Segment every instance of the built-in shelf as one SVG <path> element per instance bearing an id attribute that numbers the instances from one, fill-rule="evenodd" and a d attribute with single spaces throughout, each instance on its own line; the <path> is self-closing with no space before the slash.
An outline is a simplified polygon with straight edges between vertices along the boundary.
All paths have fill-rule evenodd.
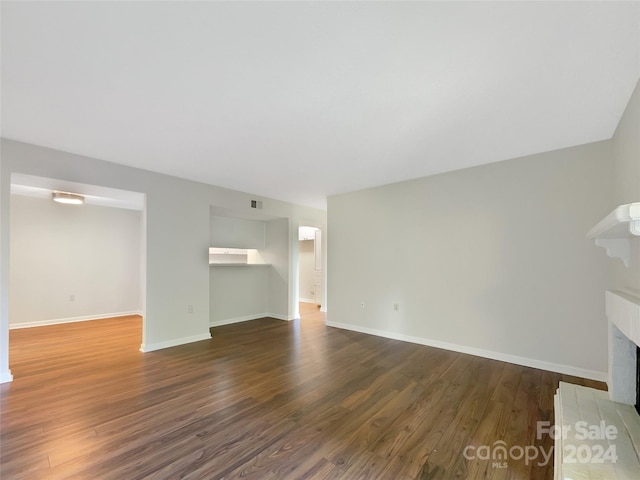
<path id="1" fill-rule="evenodd" d="M 634 237 L 640 236 L 640 202 L 638 202 L 619 206 L 599 222 L 588 232 L 587 237 L 595 240 L 596 245 L 604 247 L 609 257 L 621 259 L 627 267 L 629 267 L 631 251 L 631 242 Z"/>
<path id="2" fill-rule="evenodd" d="M 242 263 L 220 262 L 218 263 L 211 263 L 208 265 L 213 266 L 231 266 L 238 267 L 236 266 L 247 267 L 260 267 L 271 266 L 271 264 L 258 264 Z"/>
<path id="3" fill-rule="evenodd" d="M 215 254 L 232 255 L 247 255 L 249 250 L 245 248 L 227 248 L 213 247 L 209 247 L 209 254 L 211 255 Z"/>
<path id="4" fill-rule="evenodd" d="M 209 247 L 209 266 L 241 266 L 245 267 L 264 266 L 269 266 L 272 264 L 264 263 L 258 251 L 254 249 L 232 248 Z"/>

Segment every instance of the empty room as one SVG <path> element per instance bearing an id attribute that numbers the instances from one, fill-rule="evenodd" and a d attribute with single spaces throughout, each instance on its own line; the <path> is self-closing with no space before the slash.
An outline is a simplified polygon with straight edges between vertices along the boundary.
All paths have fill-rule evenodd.
<path id="1" fill-rule="evenodd" d="M 179 479 L 640 479 L 640 2 L 364 1 L 54 1 L 0 1 L 0 135 L 0 479 Z"/>

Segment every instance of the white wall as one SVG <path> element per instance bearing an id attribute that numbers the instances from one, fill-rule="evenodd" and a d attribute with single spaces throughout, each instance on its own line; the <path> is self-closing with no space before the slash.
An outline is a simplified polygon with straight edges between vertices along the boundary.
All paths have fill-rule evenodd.
<path id="1" fill-rule="evenodd" d="M 331 308 L 327 323 L 354 329 L 589 377 L 605 379 L 607 331 L 604 319 L 605 255 L 584 234 L 609 211 L 612 185 L 612 142 L 606 141 L 366 190 L 328 198 L 328 230 L 330 247 L 328 293 Z M 401 306 L 398 312 L 392 311 L 395 302 Z"/>
<path id="2" fill-rule="evenodd" d="M 9 331 L 9 325 L 8 321 L 9 315 L 9 235 L 8 223 L 4 223 L 3 220 L 9 221 L 9 208 L 10 182 L 3 177 L 4 165 L 0 151 L 0 262 L 0 383 L 9 382 L 13 379 L 9 366 L 9 345 L 8 341 Z"/>
<path id="3" fill-rule="evenodd" d="M 287 219 L 294 224 L 326 225 L 326 212 L 258 196 L 123 166 L 91 158 L 2 138 L 0 181 L 0 327 L 0 380 L 5 381 L 10 377 L 7 343 L 8 333 L 9 265 L 10 178 L 12 173 L 19 173 L 145 193 L 146 209 L 144 216 L 146 249 L 146 277 L 145 312 L 142 349 L 146 351 L 177 344 L 209 338 L 209 280 L 208 249 L 210 241 L 210 209 L 212 205 L 234 210 L 250 210 L 251 199 L 263 201 L 263 214 Z M 287 288 L 297 288 L 292 279 L 297 276 L 292 267 L 297 259 L 297 249 L 289 249 Z M 295 304 L 290 300 L 284 310 L 288 317 L 293 315 Z M 193 308 L 192 313 L 187 310 L 190 304 Z"/>
<path id="4" fill-rule="evenodd" d="M 266 244 L 265 249 L 260 251 L 261 255 L 265 262 L 272 265 L 269 271 L 269 313 L 276 318 L 291 320 L 295 317 L 295 309 L 291 309 L 289 299 L 294 296 L 296 286 L 292 280 L 296 273 L 290 270 L 290 265 L 296 265 L 291 262 L 289 252 L 294 249 L 290 249 L 290 232 L 288 219 L 276 219 L 266 223 Z"/>
<path id="5" fill-rule="evenodd" d="M 614 177 L 614 191 L 610 206 L 610 210 L 621 204 L 640 202 L 640 82 L 638 82 L 613 138 L 614 161 L 613 165 Z M 640 297 L 640 236 L 632 239 L 631 259 L 629 267 L 625 267 L 620 259 L 610 259 L 612 277 L 610 282 L 612 289 L 627 290 Z"/>
<path id="6" fill-rule="evenodd" d="M 270 266 L 249 267 L 243 266 L 212 266 L 210 270 L 210 320 L 211 326 L 222 325 L 261 317 L 269 315 L 269 292 Z"/>
<path id="7" fill-rule="evenodd" d="M 54 323 L 89 318 L 96 318 L 141 312 L 141 284 L 140 259 L 142 214 L 138 211 L 87 205 L 61 205 L 50 200 L 12 195 L 11 202 L 10 242 L 12 246 L 10 261 L 10 293 L 9 324 L 13 327 Z"/>
<path id="8" fill-rule="evenodd" d="M 314 240 L 303 240 L 298 242 L 299 248 L 299 297 L 301 301 L 314 302 L 314 275 L 315 265 Z"/>
<path id="9" fill-rule="evenodd" d="M 269 316 L 285 320 L 293 319 L 295 312 L 288 312 L 289 291 L 292 287 L 289 282 L 289 258 L 291 254 L 289 247 L 289 220 L 285 218 L 268 221 L 251 221 L 233 218 L 212 216 L 212 243 L 224 238 L 230 247 L 247 246 L 254 248 L 261 246 L 259 250 L 250 253 L 251 262 L 270 264 L 266 266 L 210 266 L 210 321 L 212 326 L 221 325 Z"/>
<path id="10" fill-rule="evenodd" d="M 243 219 L 218 216 L 211 216 L 211 247 L 259 249 L 264 248 L 265 244 L 265 222 L 261 221 Z"/>

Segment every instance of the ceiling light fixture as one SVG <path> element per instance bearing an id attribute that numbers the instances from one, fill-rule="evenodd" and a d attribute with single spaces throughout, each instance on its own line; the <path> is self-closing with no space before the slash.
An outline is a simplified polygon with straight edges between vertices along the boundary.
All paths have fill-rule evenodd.
<path id="1" fill-rule="evenodd" d="M 80 205 L 84 203 L 84 196 L 77 194 L 66 192 L 53 191 L 52 194 L 52 199 L 56 202 L 65 204 Z"/>

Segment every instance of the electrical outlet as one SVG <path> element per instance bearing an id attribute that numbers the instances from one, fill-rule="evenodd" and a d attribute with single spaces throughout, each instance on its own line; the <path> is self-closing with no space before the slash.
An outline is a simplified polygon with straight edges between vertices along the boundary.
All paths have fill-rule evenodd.
<path id="1" fill-rule="evenodd" d="M 69 295 L 68 299 L 70 302 L 74 302 L 75 300 L 75 295 L 73 294 L 71 295 Z"/>
<path id="2" fill-rule="evenodd" d="M 363 310 L 365 307 L 365 302 L 361 302 L 360 306 Z"/>
<path id="3" fill-rule="evenodd" d="M 193 307 L 192 305 L 188 305 L 187 308 L 187 312 L 188 314 L 192 314 L 193 312 Z"/>
<path id="4" fill-rule="evenodd" d="M 399 311 L 399 303 L 394 303 L 393 306 L 393 310 L 395 311 Z"/>

